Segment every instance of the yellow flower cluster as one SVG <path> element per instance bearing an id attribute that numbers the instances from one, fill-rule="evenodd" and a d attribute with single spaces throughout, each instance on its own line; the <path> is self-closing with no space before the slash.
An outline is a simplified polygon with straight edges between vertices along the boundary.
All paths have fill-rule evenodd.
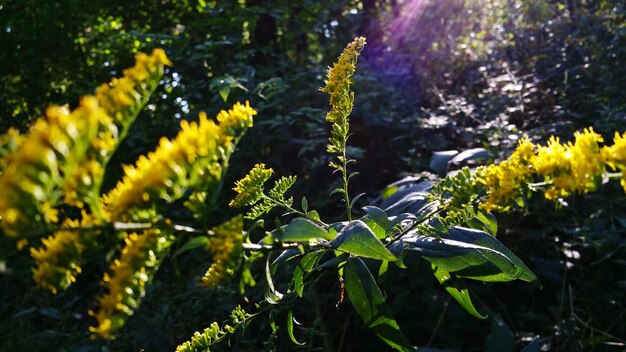
<path id="1" fill-rule="evenodd" d="M 229 207 L 243 207 L 254 204 L 259 201 L 263 194 L 264 183 L 270 178 L 273 173 L 273 169 L 265 167 L 265 164 L 261 163 L 255 165 L 245 177 L 240 180 L 236 181 L 235 186 L 233 189 L 238 195 L 229 203 Z"/>
<path id="2" fill-rule="evenodd" d="M 558 138 L 551 137 L 546 146 L 535 145 L 526 140 L 521 141 L 516 150 L 510 158 L 499 164 L 480 169 L 477 174 L 478 180 L 484 187 L 487 193 L 487 200 L 481 205 L 487 210 L 505 210 L 512 200 L 520 196 L 528 183 L 532 183 L 537 176 L 545 185 L 546 189 L 544 194 L 547 199 L 557 199 L 569 196 L 573 194 L 583 194 L 595 190 L 601 182 L 607 165 L 614 169 L 620 169 L 626 176 L 626 133 L 622 136 L 616 133 L 613 146 L 599 147 L 603 140 L 602 136 L 594 132 L 592 128 L 588 128 L 581 132 L 576 132 L 574 143 L 561 144 Z M 622 184 L 626 192 L 626 183 L 622 176 Z"/>
<path id="3" fill-rule="evenodd" d="M 94 247 L 94 242 L 99 233 L 97 229 L 89 229 L 97 225 L 97 220 L 83 211 L 82 220 L 78 220 L 66 219 L 62 224 L 63 229 L 56 232 L 51 236 L 42 240 L 43 247 L 39 248 L 31 248 L 30 253 L 37 265 L 33 270 L 33 279 L 40 287 L 48 289 L 54 294 L 59 290 L 63 290 L 70 286 L 76 280 L 76 276 L 81 273 L 81 265 L 84 259 L 84 252 Z"/>
<path id="4" fill-rule="evenodd" d="M 96 95 L 101 105 L 107 112 L 109 116 L 113 117 L 117 126 L 121 130 L 133 121 L 128 121 L 128 117 L 135 115 L 137 110 L 140 110 L 143 104 L 137 104 L 138 101 L 144 100 L 154 89 L 163 73 L 164 66 L 171 66 L 172 64 L 162 49 L 155 49 L 151 55 L 139 52 L 136 56 L 136 65 L 123 71 L 124 75 L 121 79 L 114 79 L 108 84 L 104 84 L 97 88 Z"/>
<path id="5" fill-rule="evenodd" d="M 234 275 L 234 271 L 242 250 L 243 236 L 243 216 L 238 216 L 212 229 L 215 235 L 210 238 L 207 248 L 211 255 L 213 262 L 212 264 L 202 279 L 203 284 L 212 289 L 227 279 Z"/>
<path id="6" fill-rule="evenodd" d="M 48 224 L 58 221 L 55 207 L 61 198 L 68 204 L 82 208 L 87 201 L 95 214 L 99 211 L 98 199 L 104 167 L 118 142 L 160 79 L 164 65 L 170 64 L 162 50 L 157 49 L 150 55 L 138 54 L 136 66 L 125 71 L 124 77 L 98 88 L 96 96 L 86 96 L 82 98 L 78 107 L 70 113 L 67 107 L 52 106 L 47 109 L 45 118 L 39 119 L 24 137 L 12 132 L 4 137 L 14 139 L 12 150 L 4 157 L 4 169 L 0 179 L 0 225 L 7 235 L 13 237 L 28 237 Z"/>
<path id="7" fill-rule="evenodd" d="M 113 333 L 123 325 L 126 319 L 138 308 L 141 299 L 145 293 L 145 287 L 150 280 L 155 268 L 159 263 L 159 257 L 167 246 L 167 237 L 161 234 L 160 230 L 152 229 L 139 234 L 135 233 L 128 234 L 124 239 L 125 244 L 119 258 L 113 261 L 110 270 L 111 274 L 105 273 L 102 284 L 107 288 L 107 293 L 97 298 L 99 309 L 95 312 L 90 310 L 89 314 L 96 318 L 98 325 L 89 327 L 90 331 L 104 338 L 114 338 Z"/>
<path id="8" fill-rule="evenodd" d="M 351 78 L 355 71 L 357 59 L 365 44 L 365 38 L 359 36 L 345 48 L 338 60 L 329 70 L 325 86 L 321 88 L 321 91 L 330 94 L 330 99 L 331 109 L 326 116 L 326 120 L 332 123 L 330 142 L 327 150 L 331 153 L 337 153 L 345 149 L 345 141 L 348 135 L 348 117 L 352 111 L 354 95 L 350 90 Z"/>
<path id="9" fill-rule="evenodd" d="M 181 121 L 181 130 L 173 141 L 163 138 L 159 142 L 157 149 L 146 156 L 141 156 L 134 166 L 124 166 L 125 175 L 113 190 L 103 197 L 106 213 L 113 219 L 118 219 L 134 208 L 139 208 L 151 204 L 150 201 L 159 198 L 170 200 L 180 197 L 186 189 L 200 183 L 206 183 L 205 179 L 220 179 L 222 168 L 220 163 L 221 157 L 221 150 L 227 150 L 230 146 L 235 133 L 240 134 L 244 129 L 252 124 L 252 117 L 257 113 L 250 106 L 236 103 L 231 110 L 220 112 L 218 116 L 219 125 L 207 118 L 206 114 L 201 113 L 198 122 Z"/>
<path id="10" fill-rule="evenodd" d="M 92 212 L 98 211 L 97 202 L 105 166 L 120 141 L 123 137 L 139 112 L 147 102 L 151 94 L 158 84 L 163 74 L 164 67 L 172 65 L 162 49 L 155 49 L 152 54 L 138 53 L 135 58 L 137 62 L 134 66 L 123 71 L 123 77 L 97 87 L 95 100 L 92 98 L 91 104 L 98 104 L 100 113 L 97 119 L 97 125 L 94 138 L 89 139 L 90 145 L 84 158 L 69 172 L 65 183 L 64 194 L 67 203 L 82 208 L 83 199 L 89 201 L 93 206 Z"/>
<path id="11" fill-rule="evenodd" d="M 488 191 L 488 198 L 484 205 L 485 209 L 489 211 L 505 207 L 510 203 L 510 199 L 520 195 L 520 190 L 519 185 L 528 180 L 532 172 L 530 159 L 534 156 L 534 145 L 526 139 L 522 139 L 513 154 L 506 160 L 497 165 L 492 165 L 479 171 L 479 176 L 478 181 L 483 184 Z"/>
<path id="12" fill-rule="evenodd" d="M 566 197 L 575 193 L 582 194 L 596 189 L 605 170 L 605 166 L 600 153 L 599 143 L 603 142 L 603 138 L 590 128 L 575 134 L 575 143 L 560 144 L 558 138 L 551 137 L 547 146 L 538 146 L 536 155 L 531 162 L 536 173 L 543 176 L 546 182 L 550 185 L 544 194 L 547 199 L 556 199 Z"/>
<path id="13" fill-rule="evenodd" d="M 614 136 L 614 144 L 611 146 L 606 146 L 602 148 L 601 152 L 604 159 L 606 163 L 611 169 L 616 170 L 620 170 L 622 174 L 621 184 L 626 193 L 626 131 L 621 136 L 617 131 Z"/>

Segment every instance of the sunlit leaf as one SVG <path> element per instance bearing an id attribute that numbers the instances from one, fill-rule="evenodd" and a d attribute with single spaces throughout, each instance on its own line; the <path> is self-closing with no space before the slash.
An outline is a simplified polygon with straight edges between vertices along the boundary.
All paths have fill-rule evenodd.
<path id="1" fill-rule="evenodd" d="M 371 330 L 390 346 L 399 351 L 416 351 L 402 332 L 392 315 L 379 288 L 369 270 L 362 260 L 358 258 L 353 257 L 348 259 L 344 271 L 346 290 L 351 303 L 357 313 Z"/>
<path id="2" fill-rule="evenodd" d="M 508 281 L 519 279 L 541 285 L 537 278 L 523 262 L 509 250 L 492 236 L 483 231 L 458 227 L 449 230 L 445 237 L 438 238 L 421 236 L 408 236 L 402 239 L 409 250 L 415 250 L 423 257 L 435 265 L 453 273 L 458 276 L 483 281 Z"/>
<path id="3" fill-rule="evenodd" d="M 304 274 L 310 272 L 314 266 L 318 261 L 324 253 L 324 251 L 317 251 L 306 254 L 300 261 L 299 264 L 295 267 L 292 280 L 294 289 L 298 296 L 302 297 L 304 286 Z"/>
<path id="4" fill-rule="evenodd" d="M 357 220 L 351 222 L 341 230 L 332 242 L 333 247 L 349 253 L 353 255 L 382 260 L 396 261 L 397 259 L 376 237 L 372 230 L 361 220 Z"/>
<path id="5" fill-rule="evenodd" d="M 485 315 L 481 315 L 476 309 L 473 304 L 468 290 L 465 286 L 461 284 L 460 279 L 456 284 L 453 284 L 451 274 L 444 269 L 433 265 L 433 271 L 434 275 L 438 281 L 446 290 L 467 312 L 476 317 L 481 319 L 485 319 L 487 317 Z"/>
<path id="6" fill-rule="evenodd" d="M 281 239 L 285 242 L 306 242 L 315 239 L 333 239 L 326 230 L 309 219 L 301 218 L 297 218 L 285 227 Z"/>
<path id="7" fill-rule="evenodd" d="M 293 311 L 289 309 L 287 316 L 287 328 L 288 334 L 292 342 L 297 345 L 304 345 L 304 343 L 300 343 L 295 337 L 293 331 L 293 322 L 294 324 Z"/>

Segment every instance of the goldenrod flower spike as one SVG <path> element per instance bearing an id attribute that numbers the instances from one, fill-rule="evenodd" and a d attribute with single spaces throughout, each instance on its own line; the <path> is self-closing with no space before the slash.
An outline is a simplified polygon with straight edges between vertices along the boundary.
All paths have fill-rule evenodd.
<path id="1" fill-rule="evenodd" d="M 621 184 L 626 193 L 626 131 L 621 135 L 617 132 L 615 132 L 614 139 L 614 144 L 611 146 L 606 146 L 601 149 L 602 157 L 606 164 L 613 170 L 621 170 L 622 174 L 621 180 Z"/>
<path id="2" fill-rule="evenodd" d="M 531 165 L 530 161 L 534 154 L 534 145 L 526 139 L 522 139 L 514 153 L 506 160 L 497 165 L 491 165 L 478 171 L 478 180 L 488 191 L 488 197 L 483 206 L 488 211 L 497 210 L 501 210 L 507 207 L 513 198 L 520 195 L 520 185 L 529 181 L 533 171 Z"/>
<path id="3" fill-rule="evenodd" d="M 138 308 L 141 299 L 144 295 L 146 286 L 159 263 L 159 257 L 167 247 L 168 243 L 167 238 L 159 230 L 151 229 L 140 234 L 134 233 L 128 234 L 124 239 L 124 246 L 119 258 L 114 260 L 110 269 L 110 273 L 105 274 L 102 281 L 107 290 L 105 294 L 97 298 L 98 310 L 89 312 L 97 321 L 99 325 L 88 327 L 91 332 L 107 339 L 114 338 L 114 332 L 122 326 L 127 318 L 133 314 L 134 310 Z"/>
<path id="4" fill-rule="evenodd" d="M 66 107 L 52 106 L 47 109 L 45 118 L 37 120 L 27 135 L 20 136 L 13 132 L 3 138 L 15 138 L 15 143 L 3 143 L 11 148 L 6 156 L 0 181 L 0 225 L 9 237 L 29 237 L 45 228 L 46 224 L 58 222 L 56 208 L 61 199 L 67 204 L 83 209 L 85 201 L 90 207 L 90 211 L 99 216 L 98 198 L 105 165 L 130 124 L 160 80 L 164 65 L 171 64 L 162 50 L 156 49 L 152 55 L 138 54 L 136 66 L 125 71 L 125 76 L 98 88 L 96 96 L 86 96 L 82 98 L 78 107 L 70 112 Z"/>
<path id="5" fill-rule="evenodd" d="M 76 276 L 81 273 L 81 266 L 84 261 L 84 251 L 95 246 L 94 242 L 97 241 L 98 230 L 92 228 L 98 225 L 98 221 L 88 214 L 83 212 L 81 221 L 69 219 L 65 220 L 62 225 L 63 229 L 55 232 L 54 234 L 42 240 L 43 247 L 37 248 L 30 248 L 31 257 L 35 260 L 36 266 L 33 270 L 33 278 L 36 284 L 41 287 L 49 290 L 55 294 L 59 291 L 67 288 L 76 281 Z"/>
<path id="6" fill-rule="evenodd" d="M 213 263 L 207 271 L 202 280 L 203 284 L 212 289 L 230 277 L 234 276 L 236 267 L 242 250 L 243 236 L 243 216 L 238 216 L 212 229 L 214 236 L 210 238 L 207 245 L 207 249 L 211 255 Z"/>
<path id="7" fill-rule="evenodd" d="M 106 212 L 111 219 L 118 219 L 135 208 L 139 209 L 151 205 L 155 199 L 159 198 L 171 201 L 180 197 L 186 189 L 192 188 L 196 191 L 205 191 L 205 189 L 196 189 L 207 183 L 207 180 L 220 180 L 222 170 L 222 150 L 229 150 L 233 138 L 238 138 L 251 124 L 256 111 L 247 104 L 236 103 L 232 109 L 220 112 L 217 118 L 219 125 L 207 118 L 206 114 L 201 113 L 198 122 L 181 121 L 181 130 L 174 140 L 161 139 L 156 150 L 139 158 L 135 165 L 124 167 L 125 175 L 113 190 L 103 197 Z"/>
<path id="8" fill-rule="evenodd" d="M 342 174 L 342 187 L 337 189 L 343 195 L 348 221 L 352 221 L 352 202 L 350 199 L 348 187 L 349 181 L 354 174 L 348 175 L 347 167 L 349 162 L 352 161 L 347 153 L 347 140 L 349 136 L 349 122 L 348 117 L 352 111 L 354 99 L 354 92 L 350 91 L 351 79 L 355 71 L 357 59 L 365 44 L 365 38 L 358 37 L 346 47 L 333 67 L 329 69 L 326 85 L 320 90 L 330 95 L 330 101 L 331 109 L 326 116 L 326 120 L 331 123 L 331 128 L 329 142 L 327 149 L 328 152 L 336 155 L 338 163 L 331 161 L 328 165 Z"/>
<path id="9" fill-rule="evenodd" d="M 521 141 L 513 155 L 499 164 L 479 169 L 477 173 L 477 178 L 487 193 L 487 198 L 481 206 L 487 210 L 506 210 L 513 199 L 520 197 L 528 188 L 528 184 L 538 180 L 545 189 L 544 195 L 546 199 L 555 200 L 575 194 L 583 194 L 597 189 L 608 166 L 614 170 L 620 169 L 623 175 L 621 183 L 626 192 L 626 182 L 624 178 L 626 167 L 626 135 L 615 134 L 614 145 L 599 147 L 604 139 L 590 127 L 580 132 L 576 132 L 574 143 L 561 144 L 558 137 L 551 137 L 546 146 L 535 145 L 525 140 Z"/>
<path id="10" fill-rule="evenodd" d="M 328 148 L 329 153 L 341 153 L 345 146 L 345 142 L 348 136 L 349 127 L 348 124 L 348 117 L 352 110 L 354 98 L 354 94 L 350 90 L 351 78 L 355 72 L 357 59 L 365 44 L 365 38 L 359 36 L 345 48 L 338 60 L 329 70 L 325 86 L 320 89 L 321 91 L 329 94 L 331 109 L 326 116 L 326 120 L 332 123 L 332 127 L 330 141 Z"/>
<path id="11" fill-rule="evenodd" d="M 255 204 L 261 199 L 263 192 L 265 182 L 270 178 L 273 173 L 273 169 L 265 167 L 265 164 L 261 163 L 255 165 L 245 177 L 235 183 L 234 191 L 237 192 L 237 196 L 229 203 L 229 206 L 234 207 L 243 207 Z"/>

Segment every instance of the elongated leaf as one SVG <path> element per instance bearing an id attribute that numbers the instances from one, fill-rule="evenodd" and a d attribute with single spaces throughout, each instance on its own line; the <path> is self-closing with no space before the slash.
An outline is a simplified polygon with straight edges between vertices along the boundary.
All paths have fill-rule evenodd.
<path id="1" fill-rule="evenodd" d="M 449 230 L 445 237 L 439 238 L 420 236 L 408 236 L 402 239 L 409 250 L 415 250 L 423 257 L 435 265 L 458 276 L 482 281 L 493 282 L 508 281 L 519 279 L 540 285 L 538 279 L 520 259 L 492 236 L 483 231 L 458 227 Z"/>
<path id="2" fill-rule="evenodd" d="M 287 326 L 288 334 L 292 342 L 297 345 L 304 345 L 304 343 L 300 343 L 295 337 L 293 331 L 293 325 L 294 321 L 293 314 L 292 310 L 289 310 L 287 316 Z"/>
<path id="3" fill-rule="evenodd" d="M 482 315 L 477 311 L 472 302 L 468 289 L 463 285 L 461 286 L 459 281 L 455 286 L 452 282 L 452 278 L 451 274 L 444 269 L 438 267 L 433 264 L 433 271 L 434 275 L 438 281 L 446 290 L 467 312 L 476 317 L 484 320 L 487 316 Z"/>
<path id="4" fill-rule="evenodd" d="M 475 218 L 474 218 L 468 223 L 471 227 L 479 230 L 484 229 L 490 234 L 494 237 L 496 237 L 498 228 L 496 217 L 492 213 L 482 211 L 478 211 Z"/>
<path id="5" fill-rule="evenodd" d="M 320 219 L 319 213 L 317 211 L 313 210 L 311 210 L 306 213 L 307 218 L 314 220 L 315 220 L 319 221 Z"/>
<path id="6" fill-rule="evenodd" d="M 310 272 L 314 266 L 318 261 L 324 253 L 324 251 L 317 251 L 306 254 L 301 260 L 294 270 L 293 278 L 292 281 L 294 289 L 298 296 L 302 297 L 304 286 L 304 274 Z"/>
<path id="7" fill-rule="evenodd" d="M 415 351 L 415 349 L 410 343 L 401 331 L 397 323 L 391 313 L 379 288 L 369 270 L 360 258 L 351 257 L 347 261 L 344 271 L 346 290 L 349 298 L 355 310 L 369 328 L 391 347 L 399 351 Z"/>
<path id="8" fill-rule="evenodd" d="M 207 245 L 209 241 L 209 238 L 205 236 L 198 236 L 190 240 L 181 247 L 175 251 L 172 257 L 175 258 L 180 255 L 188 251 Z"/>
<path id="9" fill-rule="evenodd" d="M 386 230 L 381 227 L 375 222 L 373 220 L 365 218 L 367 219 L 363 220 L 365 223 L 372 231 L 377 239 L 383 239 L 387 237 L 386 234 L 387 234 Z"/>
<path id="10" fill-rule="evenodd" d="M 386 231 L 389 231 L 392 226 L 386 213 L 381 209 L 377 207 L 373 206 L 366 206 L 362 208 L 372 220 L 378 225 Z"/>
<path id="11" fill-rule="evenodd" d="M 285 227 L 281 240 L 285 242 L 307 242 L 311 240 L 320 238 L 330 240 L 331 238 L 326 230 L 309 219 L 301 218 L 297 218 Z"/>
<path id="12" fill-rule="evenodd" d="M 518 270 L 511 261 L 507 259 L 504 255 L 495 250 L 478 245 L 445 238 L 438 238 L 422 236 L 411 238 L 407 238 L 403 239 L 404 243 L 409 245 L 408 249 L 417 251 L 423 257 L 437 266 L 441 267 L 450 272 L 457 272 L 465 269 L 481 267 L 492 262 L 502 272 L 506 273 L 510 281 L 520 276 Z"/>
<path id="13" fill-rule="evenodd" d="M 361 220 L 357 220 L 351 222 L 343 228 L 331 243 L 335 248 L 349 253 L 353 255 L 382 260 L 396 261 L 397 259 L 376 237 L 372 230 Z"/>
<path id="14" fill-rule="evenodd" d="M 269 261 L 270 257 L 269 254 L 265 263 L 265 277 L 266 281 L 265 294 L 265 298 L 268 303 L 272 304 L 276 304 L 282 299 L 284 295 L 276 290 L 273 283 L 272 274 L 270 268 Z"/>
<path id="15" fill-rule="evenodd" d="M 540 287 L 542 286 L 542 284 L 534 273 L 524 264 L 522 260 L 494 237 L 484 232 L 461 227 L 455 227 L 448 232 L 448 235 L 453 238 L 457 238 L 465 242 L 470 242 L 496 250 L 500 253 L 504 254 L 521 272 L 519 278 L 524 281 L 530 282 Z"/>

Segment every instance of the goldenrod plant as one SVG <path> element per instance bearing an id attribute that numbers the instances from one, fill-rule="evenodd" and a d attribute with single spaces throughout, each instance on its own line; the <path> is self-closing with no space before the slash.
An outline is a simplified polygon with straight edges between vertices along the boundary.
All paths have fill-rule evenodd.
<path id="1" fill-rule="evenodd" d="M 573 142 L 563 144 L 554 137 L 544 147 L 523 138 L 512 155 L 500 163 L 471 170 L 466 167 L 436 183 L 422 183 L 412 187 L 391 186 L 384 190 L 381 200 L 354 210 L 355 197 L 350 197 L 348 164 L 355 161 L 348 156 L 349 118 L 355 97 L 350 88 L 358 57 L 366 41 L 359 37 L 349 44 L 330 71 L 323 91 L 330 95 L 330 136 L 327 150 L 336 160 L 329 165 L 339 173 L 346 221 L 328 222 L 310 207 L 305 196 L 298 203 L 288 193 L 296 181 L 296 176 L 280 176 L 267 191 L 265 186 L 275 171 L 261 162 L 233 186 L 236 195 L 229 205 L 234 208 L 250 207 L 249 211 L 220 224 L 210 218 L 223 184 L 229 161 L 245 131 L 252 126 L 256 111 L 247 103 L 238 103 L 211 119 L 203 113 L 193 122 L 182 121 L 180 133 L 172 139 L 161 138 L 156 149 L 124 168 L 124 175 L 113 189 L 103 194 L 100 188 L 105 166 L 141 108 L 145 104 L 169 62 L 163 51 L 157 49 L 150 55 L 138 54 L 136 66 L 124 72 L 124 77 L 98 89 L 96 95 L 84 97 L 76 110 L 54 106 L 24 136 L 12 130 L 0 138 L 0 187 L 0 223 L 3 233 L 20 248 L 28 245 L 35 264 L 32 277 L 36 284 L 56 294 L 79 279 L 86 260 L 95 253 L 115 252 L 101 281 L 104 289 L 89 312 L 94 321 L 89 328 L 94 337 L 112 339 L 138 307 L 157 269 L 173 248 L 172 258 L 194 248 L 207 251 L 207 272 L 198 282 L 212 290 L 241 274 L 240 287 L 253 283 L 251 263 L 264 262 L 262 278 L 265 296 L 247 312 L 238 306 L 225 323 L 212 323 L 178 346 L 177 352 L 206 351 L 258 317 L 267 314 L 276 333 L 275 311 L 286 311 L 285 330 L 294 344 L 302 344 L 294 334 L 292 305 L 314 281 L 327 278 L 341 282 L 336 304 L 350 304 L 366 325 L 394 350 L 415 351 L 414 343 L 405 336 L 386 303 L 390 299 L 377 284 L 391 264 L 403 269 L 406 256 L 418 256 L 429 262 L 436 280 L 469 314 L 481 319 L 486 317 L 473 303 L 464 279 L 486 282 L 526 281 L 541 286 L 537 276 L 515 254 L 496 239 L 498 228 L 494 212 L 505 212 L 540 191 L 547 199 L 562 202 L 570 195 L 595 191 L 605 182 L 620 178 L 626 192 L 626 133 L 616 133 L 612 145 L 602 145 L 604 139 L 590 128 L 575 134 Z M 184 205 L 189 212 L 184 223 L 165 217 L 167 207 Z M 288 285 L 274 285 L 275 274 L 278 267 L 291 268 Z M 266 229 L 262 217 L 280 209 L 279 225 Z M 249 233 L 261 231 L 263 238 L 253 242 Z M 246 231 L 244 218 L 255 221 Z"/>
<path id="2" fill-rule="evenodd" d="M 31 245 L 30 253 L 35 262 L 33 278 L 36 284 L 55 294 L 66 289 L 76 281 L 87 258 L 117 248 L 117 252 L 102 280 L 105 292 L 98 297 L 90 313 L 96 321 L 89 329 L 96 337 L 111 338 L 139 306 L 146 288 L 162 260 L 177 239 L 173 234 L 188 229 L 172 223 L 162 215 L 166 206 L 184 197 L 186 206 L 205 221 L 221 187 L 229 159 L 246 130 L 252 125 L 256 111 L 247 104 L 236 103 L 230 110 L 221 111 L 214 120 L 201 113 L 197 122 L 181 121 L 181 130 L 173 140 L 162 138 L 154 151 L 140 157 L 135 164 L 124 167 L 124 176 L 111 191 L 103 194 L 101 188 L 105 167 L 136 117 L 158 84 L 166 66 L 172 65 L 162 49 L 155 49 L 151 55 L 137 53 L 135 66 L 123 71 L 123 76 L 97 88 L 95 95 L 82 97 L 79 106 L 71 112 L 66 106 L 51 106 L 46 111 L 46 116 L 37 121 L 24 136 L 12 130 L 0 138 L 1 166 L 0 185 L 5 189 L 0 196 L 0 224 L 3 234 L 13 240 L 18 249 Z M 213 257 L 214 263 L 205 280 L 208 286 L 215 285 L 227 274 L 241 251 L 243 218 L 237 217 L 224 224 L 205 231 L 212 238 L 207 250 Z"/>
<path id="3" fill-rule="evenodd" d="M 245 249 L 266 252 L 265 301 L 257 304 L 257 312 L 247 318 L 251 319 L 275 305 L 287 305 L 301 297 L 306 286 L 321 277 L 331 275 L 340 280 L 354 309 L 368 327 L 390 346 L 398 351 L 412 351 L 416 349 L 405 336 L 391 314 L 370 264 L 377 261 L 380 276 L 391 263 L 402 268 L 404 256 L 416 254 L 430 262 L 436 279 L 452 297 L 470 314 L 478 318 L 486 318 L 473 304 L 464 279 L 492 282 L 504 282 L 518 279 L 542 286 L 537 277 L 519 258 L 496 239 L 497 223 L 492 211 L 506 212 L 534 192 L 543 191 L 546 198 L 554 200 L 595 190 L 607 177 L 616 177 L 606 173 L 606 167 L 624 172 L 624 136 L 616 135 L 614 145 L 601 147 L 602 138 L 590 129 L 575 134 L 575 143 L 561 144 L 555 137 L 544 147 L 523 139 L 514 153 L 501 163 L 472 170 L 465 168 L 433 185 L 429 184 L 415 190 L 390 187 L 384 191 L 382 203 L 363 207 L 363 216 L 352 220 L 353 199 L 349 196 L 348 181 L 355 174 L 348 174 L 347 165 L 353 161 L 346 153 L 346 144 L 349 134 L 349 117 L 355 97 L 349 88 L 358 56 L 365 43 L 364 37 L 349 44 L 329 73 L 324 91 L 330 94 L 331 108 L 326 120 L 332 125 L 328 152 L 336 156 L 338 162 L 331 163 L 331 167 L 340 173 L 342 185 L 337 191 L 343 194 L 346 207 L 346 221 L 326 224 L 314 210 L 309 210 L 306 198 L 302 198 L 301 209 L 294 208 L 292 198 L 285 199 L 284 195 L 296 178 L 280 178 L 269 193 L 264 192 L 264 186 L 274 172 L 263 164 L 256 165 L 249 174 L 235 184 L 237 195 L 230 205 L 234 207 L 252 206 L 246 217 L 254 220 L 278 206 L 285 215 L 295 216 L 289 223 L 266 233 L 266 237 L 258 244 L 246 244 Z M 232 328 L 222 329 L 215 323 L 205 330 L 195 333 L 191 340 L 179 346 L 178 351 L 204 351 L 230 334 Z M 293 276 L 286 292 L 279 292 L 273 282 L 272 274 L 277 267 L 293 263 Z M 289 336 L 295 344 L 300 344 L 293 331 L 293 314 L 289 307 L 285 325 Z M 342 292 L 338 301 L 344 301 Z"/>

